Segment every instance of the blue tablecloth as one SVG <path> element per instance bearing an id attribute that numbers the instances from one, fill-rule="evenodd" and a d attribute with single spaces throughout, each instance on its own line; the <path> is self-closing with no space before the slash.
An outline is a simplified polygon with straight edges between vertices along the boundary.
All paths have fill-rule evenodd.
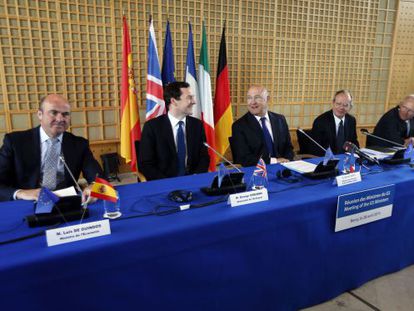
<path id="1" fill-rule="evenodd" d="M 0 246 L 0 310 L 184 310 L 294 310 L 319 303 L 382 275 L 396 271 L 414 262 L 414 205 L 411 200 L 414 186 L 414 171 L 407 166 L 400 166 L 381 172 L 364 175 L 361 183 L 338 188 L 332 184 L 332 180 L 316 181 L 305 179 L 297 183 L 288 183 L 275 178 L 280 165 L 268 166 L 269 180 L 269 201 L 232 208 L 224 202 L 162 216 L 137 217 L 153 211 L 156 206 L 164 205 L 163 211 L 177 205 L 166 199 L 167 193 L 174 189 L 189 189 L 194 191 L 194 203 L 206 202 L 213 199 L 203 195 L 198 189 L 212 181 L 214 174 L 204 174 L 117 187 L 121 198 L 122 218 L 111 222 L 111 235 L 48 248 L 44 235 Z M 396 193 L 392 217 L 340 232 L 334 232 L 337 199 L 338 195 L 395 183 Z M 0 204 L 0 242 L 40 232 L 42 229 L 29 229 L 22 219 L 33 212 L 33 204 L 29 202 L 8 202 Z M 102 219 L 102 202 L 91 205 L 91 220 Z M 246 180 L 250 177 L 252 169 L 246 169 Z"/>

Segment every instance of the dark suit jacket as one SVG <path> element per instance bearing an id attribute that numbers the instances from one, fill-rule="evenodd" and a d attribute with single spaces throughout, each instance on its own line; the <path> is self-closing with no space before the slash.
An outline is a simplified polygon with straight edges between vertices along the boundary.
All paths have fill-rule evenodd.
<path id="1" fill-rule="evenodd" d="M 3 145 L 0 149 L 0 201 L 12 200 L 14 192 L 18 189 L 34 189 L 40 187 L 41 170 L 40 128 L 38 127 L 24 131 L 10 133 L 5 135 Z M 63 133 L 62 150 L 65 160 L 77 181 L 82 171 L 84 177 L 89 183 L 93 181 L 97 175 L 102 175 L 102 171 L 100 166 L 93 156 L 87 140 L 81 137 L 76 136 L 68 132 Z M 65 180 L 57 187 L 59 189 L 75 185 L 67 170 L 65 168 Z"/>
<path id="2" fill-rule="evenodd" d="M 138 156 L 138 167 L 147 180 L 151 180 L 177 176 L 177 153 L 173 135 L 173 130 L 168 115 L 163 115 L 145 122 L 143 129 Z M 206 140 L 205 134 L 202 122 L 195 118 L 187 116 L 186 121 L 186 137 L 187 157 L 186 174 L 202 173 L 207 172 L 210 160 L 207 149 L 203 144 Z"/>
<path id="3" fill-rule="evenodd" d="M 312 138 L 316 140 L 319 144 L 325 148 L 331 147 L 331 149 L 334 154 L 343 153 L 342 146 L 337 146 L 336 141 L 336 127 L 332 109 L 317 117 L 314 121 L 312 129 Z M 345 140 L 353 143 L 359 147 L 359 143 L 357 138 L 356 127 L 356 120 L 351 114 L 346 114 L 345 119 L 344 128 Z M 326 153 L 317 146 L 312 146 L 312 154 L 322 156 Z"/>
<path id="4" fill-rule="evenodd" d="M 255 166 L 261 156 L 266 163 L 270 163 L 270 159 L 264 138 L 262 129 L 255 116 L 248 112 L 235 122 L 232 124 L 232 152 L 234 162 L 242 165 L 243 166 Z M 283 157 L 292 160 L 294 156 L 288 125 L 284 116 L 268 111 L 269 117 L 275 142 L 274 145 L 276 157 Z"/>
<path id="5" fill-rule="evenodd" d="M 407 137 L 407 126 L 406 122 L 399 117 L 398 111 L 398 107 L 394 107 L 382 116 L 375 127 L 373 134 L 380 137 L 387 139 L 400 144 L 404 144 L 404 140 L 409 137 L 414 137 L 414 119 L 410 119 L 410 132 Z M 369 136 L 367 138 L 367 146 L 377 146 L 392 147 L 396 145 L 388 143 Z"/>

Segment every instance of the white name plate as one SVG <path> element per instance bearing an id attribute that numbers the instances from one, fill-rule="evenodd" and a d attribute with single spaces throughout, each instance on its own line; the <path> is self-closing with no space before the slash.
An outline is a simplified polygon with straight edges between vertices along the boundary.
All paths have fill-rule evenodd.
<path id="1" fill-rule="evenodd" d="M 346 175 L 341 175 L 336 177 L 337 186 L 339 187 L 355 183 L 360 182 L 362 181 L 360 172 L 353 172 L 355 173 L 344 174 Z"/>
<path id="2" fill-rule="evenodd" d="M 268 200 L 268 193 L 266 188 L 262 188 L 264 189 L 248 191 L 239 193 L 231 194 L 229 197 L 228 202 L 231 206 L 232 207 L 259 202 Z"/>
<path id="3" fill-rule="evenodd" d="M 46 232 L 47 246 L 53 246 L 73 242 L 87 239 L 102 236 L 111 234 L 110 225 L 108 219 L 104 220 L 92 222 L 60 228 L 48 230 Z"/>

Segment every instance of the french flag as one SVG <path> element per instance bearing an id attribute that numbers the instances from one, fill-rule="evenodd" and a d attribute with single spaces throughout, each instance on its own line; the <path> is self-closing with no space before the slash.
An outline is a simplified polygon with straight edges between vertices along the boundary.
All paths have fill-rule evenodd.
<path id="1" fill-rule="evenodd" d="M 147 74 L 146 97 L 146 120 L 152 119 L 166 113 L 165 103 L 163 97 L 163 86 L 161 78 L 161 74 L 158 55 L 156 42 L 155 35 L 152 17 L 150 20 L 149 41 L 148 48 L 148 69 Z"/>
<path id="2" fill-rule="evenodd" d="M 190 86 L 191 91 L 194 97 L 196 103 L 193 107 L 193 111 L 192 116 L 201 119 L 201 107 L 199 99 L 199 92 L 198 87 L 196 70 L 194 54 L 193 39 L 191 23 L 189 23 L 189 29 L 188 42 L 186 62 L 185 73 L 185 80 Z"/>

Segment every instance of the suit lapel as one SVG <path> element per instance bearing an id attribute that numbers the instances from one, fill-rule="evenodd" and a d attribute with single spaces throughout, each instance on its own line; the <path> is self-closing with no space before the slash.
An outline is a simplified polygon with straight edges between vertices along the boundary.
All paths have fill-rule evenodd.
<path id="1" fill-rule="evenodd" d="M 41 159 L 40 138 L 40 125 L 32 130 L 32 132 L 33 148 L 28 148 L 28 158 L 29 156 L 31 160 L 32 158 L 32 163 L 35 163 L 34 167 L 36 167 L 36 169 L 34 173 L 35 182 L 37 186 L 40 186 L 41 164 Z"/>
<path id="2" fill-rule="evenodd" d="M 72 172 L 74 167 L 72 152 L 73 145 L 72 142 L 70 135 L 67 134 L 69 133 L 64 132 L 62 140 L 61 151 L 61 155 L 62 153 L 65 162 L 70 169 Z M 64 171 L 65 177 L 65 181 L 67 180 L 71 180 L 71 177 L 68 171 L 65 166 Z"/>
<path id="3" fill-rule="evenodd" d="M 165 133 L 167 141 L 168 148 L 170 148 L 175 154 L 176 152 L 176 147 L 175 145 L 173 132 L 170 120 L 169 119 L 167 114 L 161 116 L 162 120 L 161 124 L 162 128 L 160 134 Z"/>
<path id="4" fill-rule="evenodd" d="M 330 140 L 330 141 L 332 145 L 330 146 L 334 154 L 337 149 L 336 134 L 336 128 L 334 116 L 332 110 L 330 110 L 329 119 L 328 117 L 329 134 L 330 132 L 332 136 Z"/>
<path id="5" fill-rule="evenodd" d="M 273 146 L 276 157 L 279 157 L 279 144 L 282 138 L 281 137 L 277 137 L 277 133 L 280 133 L 279 128 L 278 121 L 277 119 L 272 113 L 268 112 L 269 117 L 271 125 L 273 137 Z"/>

